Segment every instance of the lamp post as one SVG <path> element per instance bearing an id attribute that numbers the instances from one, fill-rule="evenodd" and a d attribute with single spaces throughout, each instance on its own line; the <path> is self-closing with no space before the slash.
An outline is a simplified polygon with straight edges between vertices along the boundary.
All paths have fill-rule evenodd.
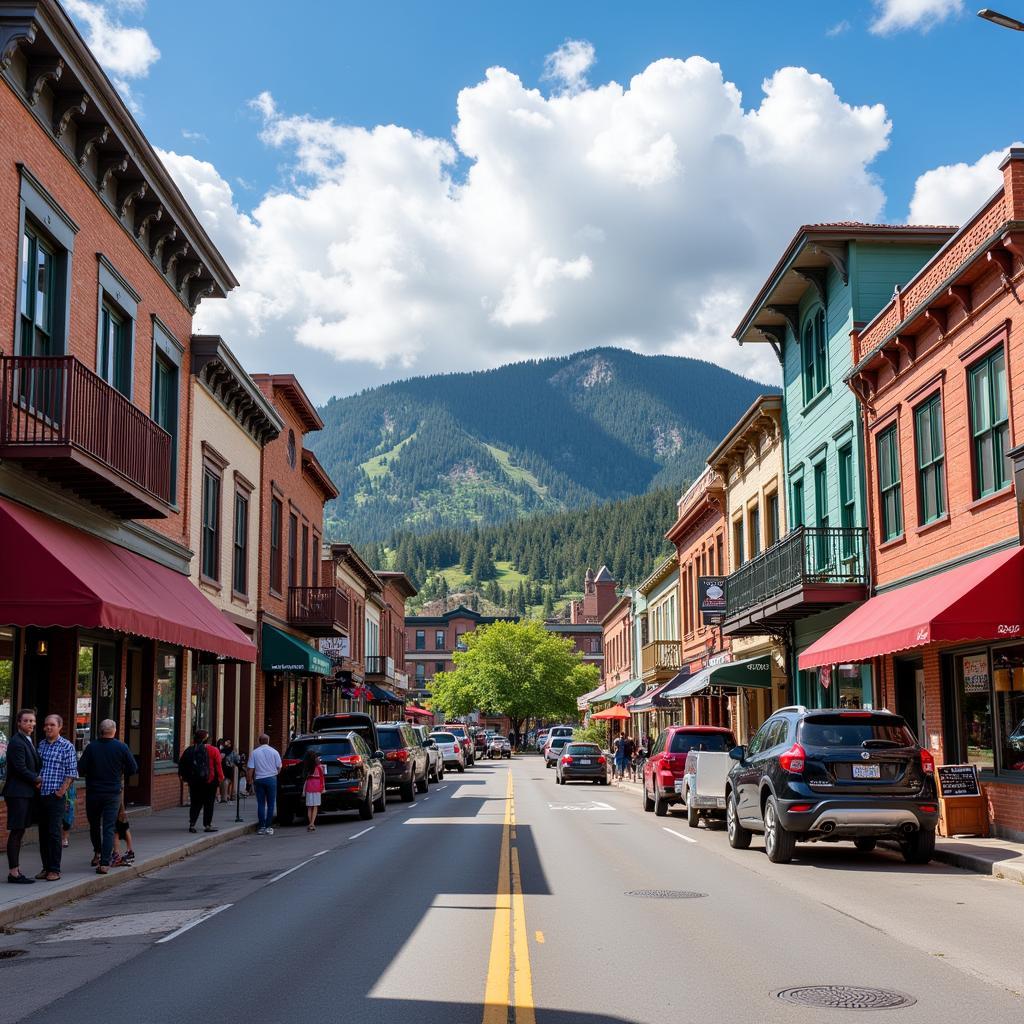
<path id="1" fill-rule="evenodd" d="M 979 17 L 1001 27 L 1016 31 L 1024 32 L 1024 22 L 988 8 L 984 8 L 977 12 Z"/>

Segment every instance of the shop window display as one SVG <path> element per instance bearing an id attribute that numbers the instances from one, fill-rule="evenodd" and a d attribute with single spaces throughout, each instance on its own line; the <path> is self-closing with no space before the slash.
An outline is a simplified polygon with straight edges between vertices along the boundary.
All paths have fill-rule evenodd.
<path id="1" fill-rule="evenodd" d="M 160 647 L 158 651 L 157 664 L 157 674 L 154 697 L 155 709 L 155 757 L 157 762 L 176 762 L 179 744 L 177 734 L 177 710 L 180 679 L 180 654 L 177 650 Z"/>
<path id="2" fill-rule="evenodd" d="M 116 721 L 118 708 L 115 672 L 116 649 L 112 643 L 87 641 L 79 644 L 76 697 L 74 741 L 78 754 L 97 735 L 99 722 L 109 718 Z"/>
<path id="3" fill-rule="evenodd" d="M 998 744 L 999 766 L 1002 771 L 1024 772 L 1024 646 L 1005 649 L 998 649 L 993 652 L 993 684 L 996 720 L 998 724 Z"/>
<path id="4" fill-rule="evenodd" d="M 981 771 L 992 771 L 994 767 L 993 714 L 991 684 L 987 651 L 959 655 L 955 660 L 963 758 L 968 763 L 975 764 Z"/>

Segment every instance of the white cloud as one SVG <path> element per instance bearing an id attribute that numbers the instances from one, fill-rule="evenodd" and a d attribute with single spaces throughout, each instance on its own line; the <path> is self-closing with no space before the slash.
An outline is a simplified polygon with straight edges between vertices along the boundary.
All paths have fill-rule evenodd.
<path id="1" fill-rule="evenodd" d="M 985 154 L 972 164 L 962 162 L 938 167 L 924 172 L 916 180 L 907 223 L 924 224 L 962 224 L 985 203 L 1002 183 L 1002 175 L 999 168 L 1009 146 Z M 1019 142 L 1011 145 L 1021 146 Z"/>
<path id="2" fill-rule="evenodd" d="M 544 79 L 560 83 L 566 92 L 576 93 L 587 86 L 587 73 L 596 61 L 595 49 L 591 43 L 581 40 L 568 40 L 556 50 L 547 56 L 544 67 Z"/>
<path id="3" fill-rule="evenodd" d="M 952 17 L 961 15 L 964 10 L 964 0 L 874 0 L 876 16 L 869 29 L 875 34 L 884 35 L 904 30 L 917 29 L 926 32 L 938 24 Z"/>
<path id="4" fill-rule="evenodd" d="M 203 133 L 198 131 L 187 129 L 182 129 L 181 134 L 184 139 L 191 142 L 204 142 L 208 141 L 208 137 Z"/>
<path id="5" fill-rule="evenodd" d="M 402 375 L 476 368 L 607 344 L 708 359 L 775 383 L 778 365 L 767 346 L 738 347 L 730 337 L 737 320 L 799 224 L 823 220 L 872 220 L 882 213 L 884 196 L 869 167 L 888 142 L 890 125 L 883 107 L 846 105 L 826 79 L 800 68 L 782 68 L 763 83 L 763 96 L 750 108 L 716 63 L 698 57 L 657 60 L 624 86 L 613 82 L 547 97 L 499 66 L 459 94 L 453 140 L 429 137 L 392 124 L 364 128 L 283 112 L 266 92 L 255 100 L 264 143 L 289 155 L 285 181 L 245 214 L 214 165 L 185 155 L 162 155 L 243 284 L 226 300 L 203 302 L 198 318 L 200 329 L 222 333 L 253 369 L 294 369 L 319 399 Z"/>
<path id="6" fill-rule="evenodd" d="M 833 38 L 845 33 L 851 29 L 851 24 L 848 20 L 843 19 L 826 30 L 826 35 Z"/>

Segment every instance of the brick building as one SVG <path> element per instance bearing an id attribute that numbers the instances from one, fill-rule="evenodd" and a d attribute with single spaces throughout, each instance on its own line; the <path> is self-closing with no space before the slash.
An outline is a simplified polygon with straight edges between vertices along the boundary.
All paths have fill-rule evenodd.
<path id="1" fill-rule="evenodd" d="M 22 704 L 63 715 L 66 735 L 81 749 L 94 736 L 100 719 L 112 717 L 141 764 L 126 793 L 128 802 L 163 807 L 179 800 L 175 759 L 187 733 L 191 651 L 247 663 L 256 656 L 253 645 L 189 581 L 192 544 L 191 424 L 188 399 L 193 312 L 202 297 L 223 297 L 237 282 L 70 20 L 54 0 L 5 4 L 0 53 L 0 362 L 0 699 L 0 732 L 11 734 L 13 711 Z"/>
<path id="2" fill-rule="evenodd" d="M 405 617 L 405 655 L 407 670 L 410 675 L 410 691 L 423 700 L 429 696 L 430 680 L 436 672 L 453 671 L 455 667 L 452 655 L 457 650 L 463 649 L 463 636 L 473 631 L 479 626 L 499 621 L 514 621 L 513 617 L 500 617 L 484 616 L 464 606 L 459 606 L 441 615 L 435 616 L 410 615 Z"/>
<path id="3" fill-rule="evenodd" d="M 940 763 L 973 763 L 979 768 L 994 830 L 1008 838 L 1024 839 L 1024 556 L 1020 546 L 1024 405 L 1014 395 L 1024 356 L 1024 320 L 1018 298 L 1024 270 L 1024 150 L 1011 150 L 1003 165 L 1003 186 L 853 339 L 853 370 L 848 379 L 863 407 L 876 595 L 801 656 L 800 668 L 810 670 L 839 661 L 871 666 L 877 703 L 902 713 Z"/>
<path id="4" fill-rule="evenodd" d="M 601 620 L 604 661 L 603 666 L 603 681 L 606 687 L 617 687 L 634 677 L 635 669 L 633 641 L 632 593 L 627 591 L 612 607 Z"/>

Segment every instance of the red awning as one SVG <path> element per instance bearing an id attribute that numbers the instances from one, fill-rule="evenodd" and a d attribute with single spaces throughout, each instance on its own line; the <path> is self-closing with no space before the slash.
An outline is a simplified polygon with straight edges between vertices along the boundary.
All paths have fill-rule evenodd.
<path id="1" fill-rule="evenodd" d="M 0 623 L 19 626 L 100 628 L 129 633 L 246 662 L 255 662 L 256 646 L 209 601 L 187 577 L 135 553 L 8 500 L 0 499 Z"/>
<path id="2" fill-rule="evenodd" d="M 854 611 L 799 656 L 799 668 L 805 670 L 827 665 L 860 661 L 937 642 L 951 643 L 1021 637 L 1024 632 L 1024 549 L 1016 547 L 871 598 Z"/>
<path id="3" fill-rule="evenodd" d="M 407 715 L 412 715 L 416 717 L 427 718 L 434 718 L 433 712 L 415 705 L 406 705 L 404 712 Z"/>

